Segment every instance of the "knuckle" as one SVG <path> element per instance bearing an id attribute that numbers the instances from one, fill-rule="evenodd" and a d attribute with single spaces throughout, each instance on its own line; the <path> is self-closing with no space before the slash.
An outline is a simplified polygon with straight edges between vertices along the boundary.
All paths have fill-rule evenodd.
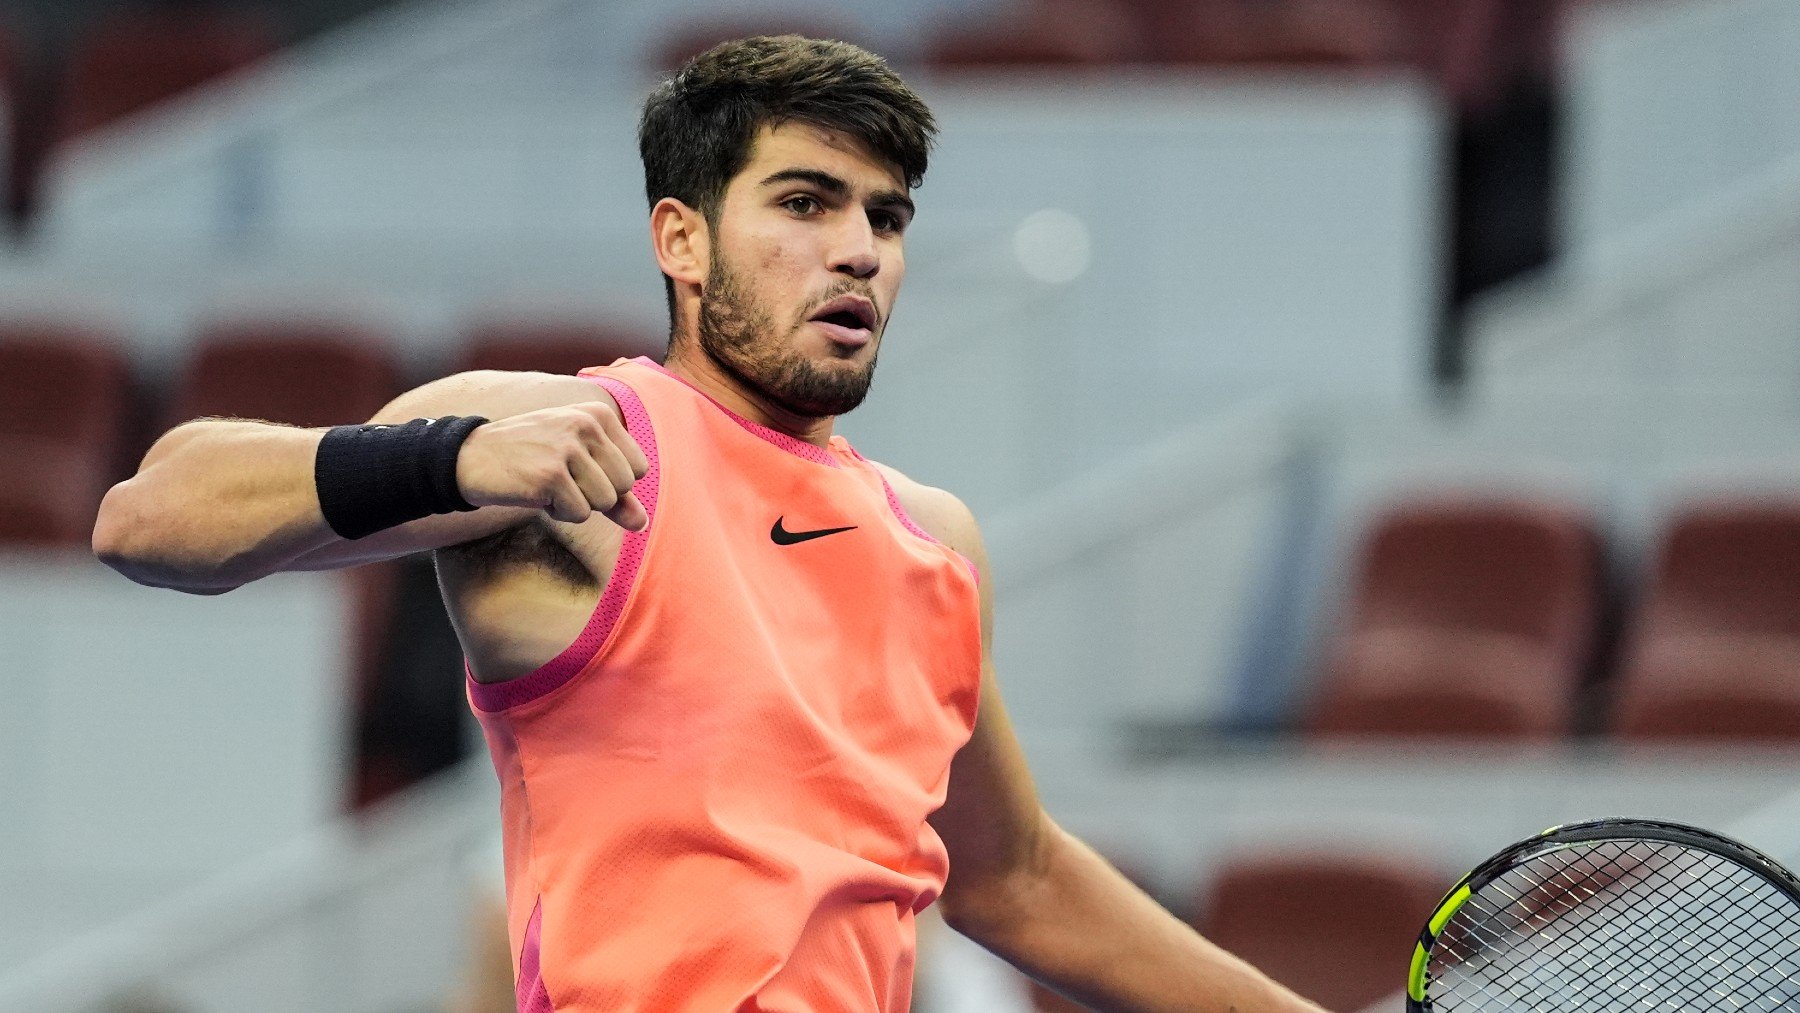
<path id="1" fill-rule="evenodd" d="M 552 466 L 547 465 L 538 467 L 532 476 L 531 480 L 534 489 L 547 494 L 557 491 L 561 488 L 564 475 L 562 469 Z"/>

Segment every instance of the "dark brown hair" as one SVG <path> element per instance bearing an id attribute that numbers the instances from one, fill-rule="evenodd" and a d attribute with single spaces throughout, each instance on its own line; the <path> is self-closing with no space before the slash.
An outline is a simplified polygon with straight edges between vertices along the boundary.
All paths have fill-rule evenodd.
<path id="1" fill-rule="evenodd" d="M 752 37 L 723 43 L 695 57 L 648 96 L 638 129 L 649 205 L 670 196 L 698 210 L 715 226 L 728 182 L 747 165 L 758 130 L 794 120 L 848 133 L 897 166 L 911 189 L 920 185 L 937 125 L 926 105 L 880 57 L 849 43 L 784 35 Z"/>

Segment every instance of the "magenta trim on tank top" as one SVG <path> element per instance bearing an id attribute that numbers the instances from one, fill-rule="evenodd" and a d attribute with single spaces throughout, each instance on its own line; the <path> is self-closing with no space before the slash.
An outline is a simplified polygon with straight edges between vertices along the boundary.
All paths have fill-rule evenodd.
<path id="1" fill-rule="evenodd" d="M 548 994 L 546 985 L 542 979 L 540 963 L 542 903 L 540 898 L 537 902 L 527 926 L 519 957 L 519 968 L 515 986 L 515 1000 L 518 1013 L 555 1013 L 554 1006 Z"/>
<path id="2" fill-rule="evenodd" d="M 625 532 L 617 562 L 589 620 L 574 642 L 556 657 L 524 677 L 495 683 L 477 683 L 464 665 L 471 703 L 484 712 L 496 712 L 537 699 L 565 685 L 597 654 L 621 616 L 640 568 L 654 520 L 660 480 L 659 458 L 652 422 L 637 395 L 626 383 L 607 377 L 583 376 L 607 390 L 616 401 L 628 431 L 646 455 L 649 470 L 632 488 L 650 520 L 642 530 Z"/>
<path id="3" fill-rule="evenodd" d="M 761 439 L 777 447 L 802 458 L 831 467 L 842 467 L 841 463 L 827 449 L 796 438 L 741 416 L 687 380 L 648 358 L 640 357 L 631 361 L 648 366 L 681 383 L 705 398 L 734 421 L 742 428 Z"/>
<path id="4" fill-rule="evenodd" d="M 880 470 L 869 465 L 882 484 L 890 509 L 909 532 L 934 544 L 940 545 L 956 554 L 963 562 L 979 586 L 981 574 L 973 560 L 959 551 L 948 546 L 914 522 L 904 508 L 894 490 Z M 865 464 L 871 463 L 852 447 L 848 451 Z"/>

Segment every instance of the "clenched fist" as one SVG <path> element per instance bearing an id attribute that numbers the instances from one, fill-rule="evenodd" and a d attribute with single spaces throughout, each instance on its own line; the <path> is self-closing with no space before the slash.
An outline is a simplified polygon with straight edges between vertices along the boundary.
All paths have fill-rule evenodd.
<path id="1" fill-rule="evenodd" d="M 628 530 L 641 530 L 648 522 L 647 512 L 629 490 L 648 470 L 647 458 L 628 433 L 614 406 L 606 400 L 545 409 L 488 422 L 476 428 L 462 445 L 455 472 L 463 499 L 475 506 L 537 507 L 558 521 L 581 523 L 597 512 Z"/>

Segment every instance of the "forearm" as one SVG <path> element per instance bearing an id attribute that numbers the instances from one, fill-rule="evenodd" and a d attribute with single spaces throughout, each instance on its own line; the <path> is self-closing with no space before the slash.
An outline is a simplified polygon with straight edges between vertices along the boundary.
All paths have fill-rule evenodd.
<path id="1" fill-rule="evenodd" d="M 277 569 L 282 563 L 338 539 L 322 516 L 314 483 L 314 462 L 323 432 L 250 421 L 219 419 L 192 423 L 168 432 L 149 453 L 136 476 L 112 488 L 102 502 L 92 545 L 99 559 L 139 583 L 199 592 L 229 589 Z"/>
<path id="2" fill-rule="evenodd" d="M 1038 863 L 996 892 L 997 899 L 957 918 L 953 925 L 1026 972 L 1092 1008 L 1105 1011 L 1181 1011 L 1185 1013 L 1319 1013 L 1319 1008 L 1288 991 L 1243 961 L 1218 948 L 1170 915 L 1084 844 L 1050 824 L 1046 829 Z"/>

